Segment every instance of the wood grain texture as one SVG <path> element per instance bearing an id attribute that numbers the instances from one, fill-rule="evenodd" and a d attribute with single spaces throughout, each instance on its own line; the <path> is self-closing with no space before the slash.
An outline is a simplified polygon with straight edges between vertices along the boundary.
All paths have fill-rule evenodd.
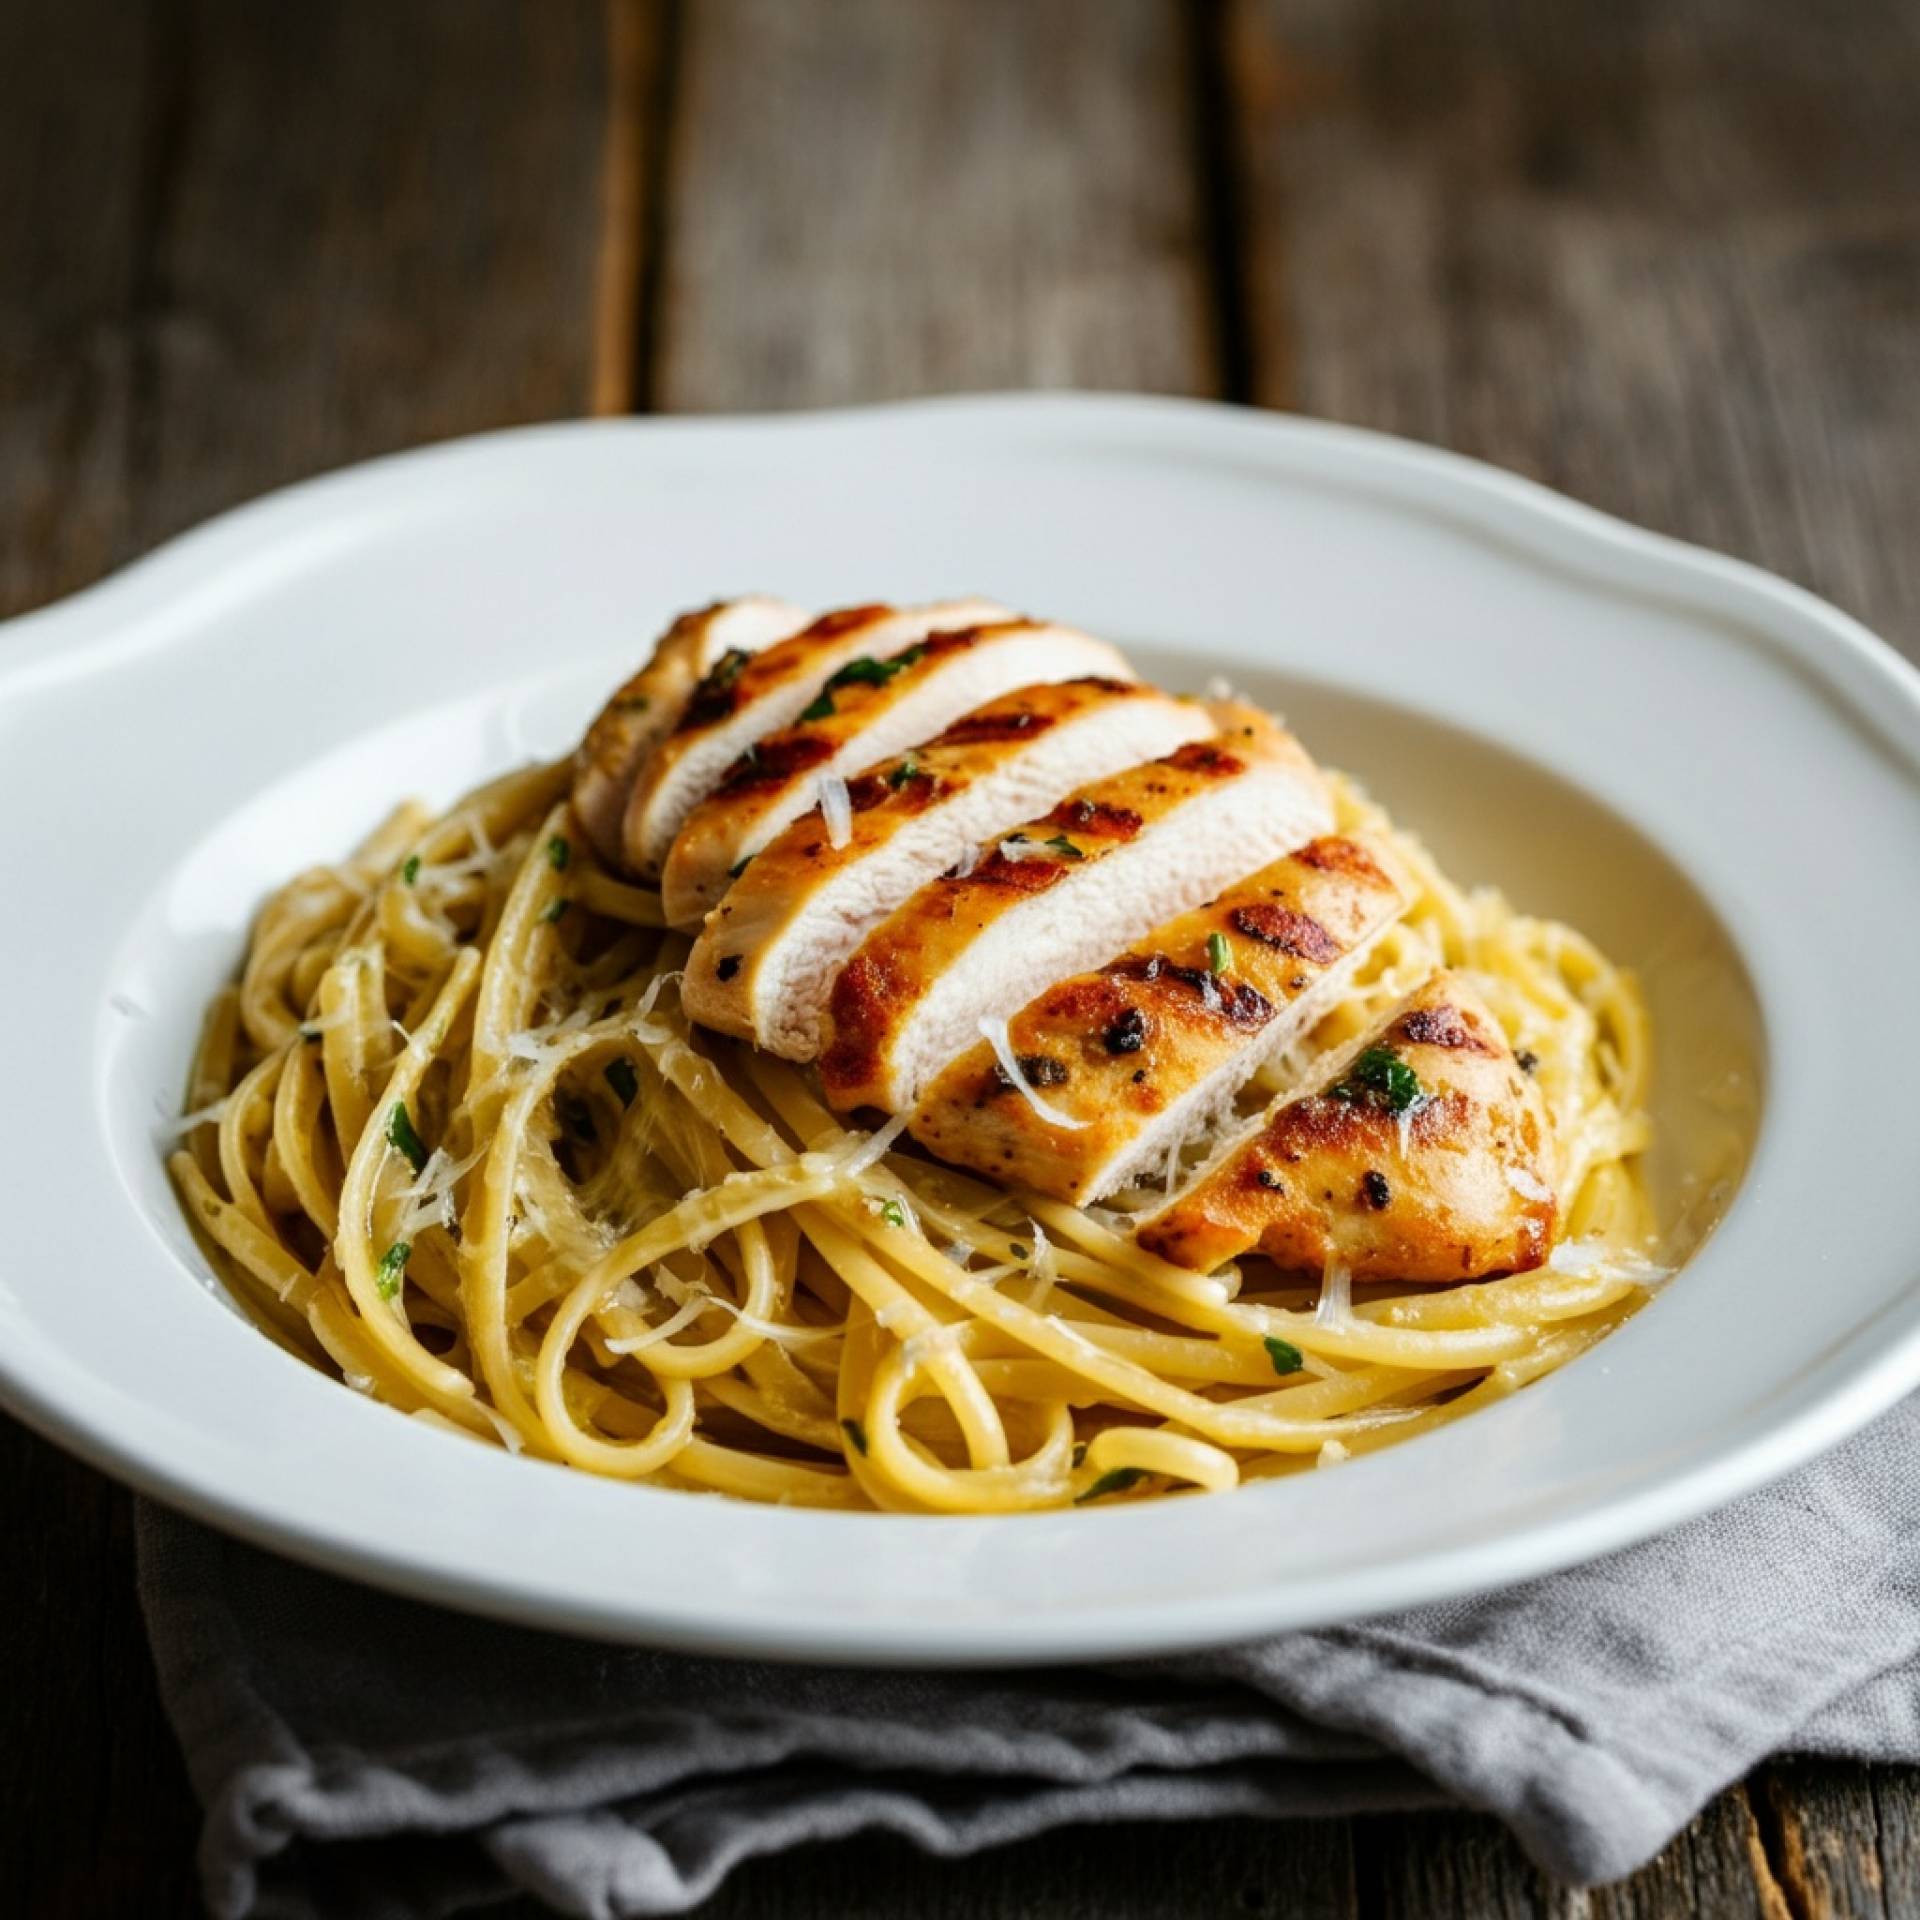
<path id="1" fill-rule="evenodd" d="M 143 132 L 152 40 L 148 24 L 107 0 L 72 0 L 71 6 L 0 6 L 0 500 L 0 614 L 16 612 L 71 590 L 104 572 L 120 550 L 125 520 L 133 356 L 144 257 Z"/>
<path id="2" fill-rule="evenodd" d="M 1781 1761 L 1766 1769 L 1761 1790 L 1762 1803 L 1775 1831 L 1773 1848 L 1780 1879 L 1797 1920 L 1890 1920 L 1920 1911 L 1920 1769 L 1847 1766 L 1823 1760 Z"/>
<path id="3" fill-rule="evenodd" d="M 145 545 L 267 486 L 381 451 L 496 425 L 581 412 L 588 402 L 605 139 L 605 16 L 598 5 L 455 0 L 261 7 L 248 0 L 198 0 L 182 20 L 177 129 L 154 156 L 151 287 L 131 542 Z"/>
<path id="4" fill-rule="evenodd" d="M 734 409 L 857 402 L 934 389 L 1072 385 L 1208 393 L 1220 380 L 1206 295 L 1201 197 L 1194 168 L 1188 35 L 1179 8 L 1162 0 L 836 0 L 830 7 L 775 0 L 701 0 L 686 11 L 684 59 L 666 182 L 666 247 L 653 400 L 664 409 Z"/>
<path id="5" fill-rule="evenodd" d="M 591 389 L 606 158 L 606 18 L 596 0 L 331 0 L 308 7 L 262 7 L 243 0 L 160 0 L 141 10 L 101 0 L 40 0 L 0 8 L 0 530 L 0 615 L 75 588 L 183 526 L 285 480 L 416 441 L 582 409 Z M 198 1914 L 192 1863 L 197 1814 L 158 1702 L 133 1589 L 130 1499 L 121 1489 L 0 1418 L 0 1488 L 10 1536 L 0 1583 L 0 1641 L 13 1657 L 0 1746 L 0 1912 L 45 1919 Z M 631 362 L 633 341 L 601 341 L 602 355 Z"/>
<path id="6" fill-rule="evenodd" d="M 1902 0 L 1851 0 L 1818 10 L 1716 0 L 1627 0 L 1604 6 L 1540 6 L 1533 0 L 1235 0 L 1226 49 L 1245 183 L 1242 229 L 1254 395 L 1268 403 L 1403 432 L 1509 465 L 1631 519 L 1762 562 L 1827 594 L 1920 657 L 1920 465 L 1920 14 Z"/>

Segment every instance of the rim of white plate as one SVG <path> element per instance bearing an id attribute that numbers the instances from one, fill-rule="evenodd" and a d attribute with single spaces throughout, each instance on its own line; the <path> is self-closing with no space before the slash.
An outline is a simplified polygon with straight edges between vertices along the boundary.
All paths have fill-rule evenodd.
<path id="1" fill-rule="evenodd" d="M 84 678 L 183 637 L 287 568 L 350 553 L 362 525 L 426 482 L 455 509 L 459 483 L 476 485 L 586 437 L 620 436 L 701 456 L 772 438 L 883 438 L 906 429 L 940 444 L 1108 440 L 1116 453 L 1294 468 L 1497 538 L 1589 577 L 1612 572 L 1612 589 L 1734 627 L 1784 656 L 1898 756 L 1906 779 L 1920 779 L 1920 674 L 1854 621 L 1809 593 L 1750 566 L 1644 531 L 1476 461 L 1354 428 L 1175 400 L 1067 395 L 959 396 L 812 414 L 575 423 L 516 429 L 383 458 L 289 488 L 216 519 L 74 598 L 0 626 L 0 696 Z M 1809 1369 L 1796 1391 L 1705 1439 L 1694 1452 L 1572 1506 L 1404 1563 L 1328 1572 L 1295 1587 L 1116 1602 L 1095 1616 L 1021 1617 L 951 1624 L 820 1615 L 779 1622 L 703 1591 L 696 1604 L 564 1590 L 537 1563 L 455 1567 L 433 1561 L 403 1537 L 369 1540 L 272 1500 L 242 1474 L 188 1464 L 166 1445 L 143 1447 L 113 1421 L 86 1369 L 48 1346 L 0 1285 L 0 1403 L 74 1453 L 159 1499 L 292 1557 L 419 1596 L 518 1621 L 661 1645 L 792 1658 L 966 1664 L 1105 1657 L 1222 1642 L 1287 1626 L 1338 1620 L 1528 1577 L 1641 1539 L 1773 1478 L 1857 1429 L 1920 1381 L 1920 1305 L 1902 1293 Z M 867 1529 L 1029 1524 L 813 1514 L 808 1524 Z M 1079 1515 L 1089 1545 L 1150 1523 L 1148 1508 Z"/>

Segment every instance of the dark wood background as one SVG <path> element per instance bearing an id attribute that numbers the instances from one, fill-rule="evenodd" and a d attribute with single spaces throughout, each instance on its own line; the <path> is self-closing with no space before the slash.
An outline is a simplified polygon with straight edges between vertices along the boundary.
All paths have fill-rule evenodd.
<path id="1" fill-rule="evenodd" d="M 819 405 L 939 389 L 1071 385 L 1209 395 L 1388 428 L 1501 462 L 1638 521 L 1754 559 L 1835 599 L 1912 654 L 1920 647 L 1920 11 L 1907 0 L 1592 0 L 525 0 L 5 0 L 0 23 L 0 614 L 68 592 L 209 514 L 283 481 L 391 448 L 512 422 L 589 412 Z M 1790 1916 L 1920 1914 L 1920 1772 L 1784 1762 L 1730 1789 L 1633 1881 L 1588 1895 L 1548 1885 L 1491 1822 L 1467 1815 L 1066 1834 L 967 1863 L 934 1865 L 887 1841 L 750 1866 L 704 1910 L 713 1916 L 1316 1915 Z M 192 1914 L 195 1811 L 156 1698 L 132 1591 L 129 1500 L 115 1486 L 0 1421 L 6 1548 L 0 1563 L 0 1909 L 32 1916 Z"/>

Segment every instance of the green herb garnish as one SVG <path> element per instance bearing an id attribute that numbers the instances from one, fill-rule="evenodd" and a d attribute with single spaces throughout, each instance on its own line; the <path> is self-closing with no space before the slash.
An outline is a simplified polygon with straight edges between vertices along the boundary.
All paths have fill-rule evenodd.
<path id="1" fill-rule="evenodd" d="M 1076 1497 L 1075 1504 L 1083 1504 L 1110 1494 L 1128 1490 L 1145 1477 L 1145 1470 L 1137 1467 L 1121 1467 L 1109 1471 L 1099 1476 L 1085 1492 Z"/>
<path id="2" fill-rule="evenodd" d="M 542 924 L 551 925 L 557 923 L 563 916 L 572 902 L 565 896 L 555 896 L 540 913 L 539 919 Z"/>
<path id="3" fill-rule="evenodd" d="M 393 1300 L 399 1294 L 412 1249 L 410 1242 L 400 1240 L 387 1248 L 376 1269 L 375 1282 L 378 1293 L 383 1300 Z"/>
<path id="4" fill-rule="evenodd" d="M 922 774 L 915 756 L 909 755 L 886 776 L 889 786 L 896 791 Z"/>
<path id="5" fill-rule="evenodd" d="M 880 1218 L 890 1227 L 904 1229 L 908 1224 L 906 1214 L 901 1202 L 896 1198 L 890 1198 L 885 1201 L 880 1210 Z"/>
<path id="6" fill-rule="evenodd" d="M 1010 1251 L 1015 1258 L 1022 1260 L 1030 1258 L 1030 1249 L 1022 1243 L 1016 1242 L 1010 1242 Z"/>
<path id="7" fill-rule="evenodd" d="M 868 1439 L 861 1424 L 857 1419 L 843 1418 L 840 1424 L 854 1450 L 864 1458 L 868 1453 Z"/>
<path id="8" fill-rule="evenodd" d="M 417 880 L 422 864 L 421 856 L 417 853 L 408 856 L 401 866 L 400 872 L 403 883 L 411 887 Z"/>
<path id="9" fill-rule="evenodd" d="M 824 691 L 802 711 L 800 715 L 801 722 L 817 722 L 834 715 L 835 705 L 830 691 Z"/>
<path id="10" fill-rule="evenodd" d="M 569 842 L 564 836 L 554 835 L 549 838 L 546 845 L 546 852 L 549 866 L 556 872 L 565 871 L 570 863 L 571 851 Z"/>
<path id="11" fill-rule="evenodd" d="M 1223 933 L 1216 930 L 1209 934 L 1207 944 L 1209 971 L 1216 975 L 1224 975 L 1230 961 L 1230 945 Z"/>
<path id="12" fill-rule="evenodd" d="M 616 1058 L 608 1063 L 603 1072 L 604 1077 L 624 1107 L 630 1107 L 637 1097 L 639 1086 L 637 1075 L 632 1063 L 624 1058 Z"/>
<path id="13" fill-rule="evenodd" d="M 1051 837 L 1044 845 L 1066 858 L 1073 860 L 1085 859 L 1084 852 L 1065 833 Z"/>
<path id="14" fill-rule="evenodd" d="M 416 1175 L 422 1171 L 429 1157 L 428 1150 L 416 1131 L 405 1102 L 396 1102 L 390 1112 L 386 1136 L 389 1143 L 405 1157 Z"/>
<path id="15" fill-rule="evenodd" d="M 1373 1046 L 1360 1053 L 1345 1077 L 1329 1089 L 1329 1096 L 1346 1104 L 1370 1104 L 1396 1114 L 1405 1113 L 1422 1098 L 1423 1092 L 1416 1074 L 1390 1046 Z"/>
<path id="16" fill-rule="evenodd" d="M 1276 1374 L 1284 1376 L 1300 1371 L 1304 1364 L 1304 1357 L 1300 1349 L 1288 1342 L 1274 1337 L 1266 1337 L 1263 1342 Z"/>
<path id="17" fill-rule="evenodd" d="M 839 668 L 826 682 L 827 690 L 833 690 L 854 685 L 880 686 L 919 661 L 925 654 L 925 645 L 912 646 L 886 660 L 867 656 L 857 657 Z"/>
<path id="18" fill-rule="evenodd" d="M 1087 1443 L 1083 1441 L 1074 1443 L 1071 1454 L 1071 1467 L 1078 1469 L 1084 1462 L 1087 1451 Z"/>

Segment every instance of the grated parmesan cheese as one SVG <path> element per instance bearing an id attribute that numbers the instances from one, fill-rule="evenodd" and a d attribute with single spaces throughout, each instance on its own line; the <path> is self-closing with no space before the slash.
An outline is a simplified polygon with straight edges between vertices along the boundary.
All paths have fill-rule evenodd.
<path id="1" fill-rule="evenodd" d="M 1025 1099 L 1037 1117 L 1047 1124 L 1067 1130 L 1081 1130 L 1089 1123 L 1068 1116 L 1052 1105 L 1031 1085 L 1013 1052 L 1006 1020 L 983 1017 L 978 1021 L 978 1030 L 989 1043 L 1003 1073 L 1011 1084 Z"/>
<path id="2" fill-rule="evenodd" d="M 837 850 L 846 847 L 851 837 L 852 813 L 850 794 L 845 780 L 836 774 L 824 772 L 817 776 L 817 788 L 820 810 L 830 844 Z"/>
<path id="3" fill-rule="evenodd" d="M 1347 1329 L 1353 1325 L 1351 1290 L 1351 1270 L 1342 1262 L 1330 1256 L 1324 1267 L 1321 1295 L 1315 1310 L 1315 1323 L 1329 1329 Z"/>

